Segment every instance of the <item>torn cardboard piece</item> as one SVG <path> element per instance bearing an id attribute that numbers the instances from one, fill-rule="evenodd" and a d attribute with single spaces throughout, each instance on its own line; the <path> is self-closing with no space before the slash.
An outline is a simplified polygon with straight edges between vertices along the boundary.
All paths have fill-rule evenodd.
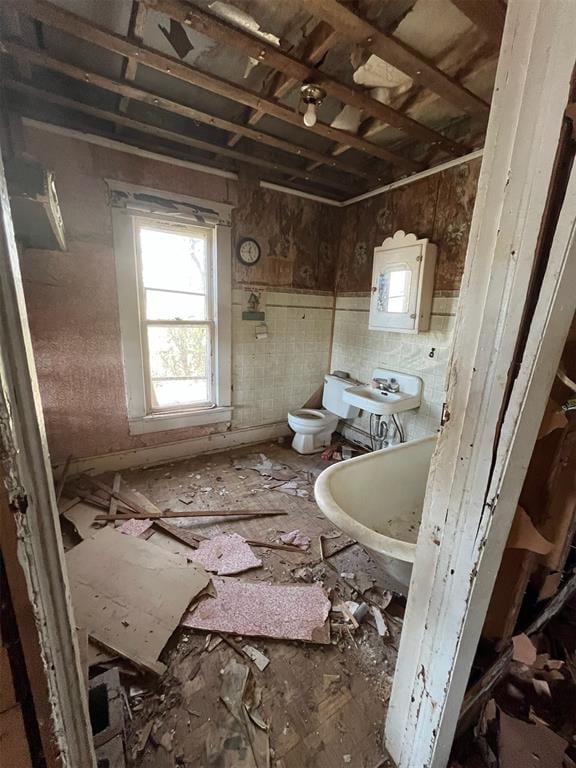
<path id="1" fill-rule="evenodd" d="M 256 636 L 296 640 L 325 644 L 330 642 L 329 626 L 327 620 L 331 604 L 320 585 L 305 586 L 279 585 L 243 582 L 235 580 L 213 579 L 217 594 L 216 598 L 202 600 L 182 621 L 183 626 L 213 632 L 232 633 L 237 635 Z"/>
<path id="2" fill-rule="evenodd" d="M 513 660 L 531 667 L 537 659 L 537 651 L 533 643 L 526 634 L 520 634 L 512 637 L 513 649 Z"/>
<path id="3" fill-rule="evenodd" d="M 528 550 L 537 554 L 546 555 L 552 550 L 553 544 L 543 537 L 538 531 L 534 525 L 530 517 L 522 507 L 518 506 L 510 532 L 506 547 L 512 549 L 523 549 Z"/>
<path id="4" fill-rule="evenodd" d="M 154 545 L 140 539 L 120 534 L 110 528 L 105 528 L 92 538 L 86 540 L 67 553 L 66 557 L 76 621 L 88 631 L 89 635 L 106 648 L 131 660 L 135 665 L 157 673 L 163 672 L 165 668 L 158 660 L 160 653 L 192 601 L 209 584 L 210 578 L 201 566 L 189 564 L 183 556 L 174 555 Z"/>
<path id="5" fill-rule="evenodd" d="M 201 540 L 197 549 L 192 556 L 193 561 L 201 565 L 208 571 L 214 572 L 220 575 L 230 575 L 240 573 L 250 569 L 262 566 L 262 561 L 256 557 L 243 537 L 235 533 L 229 534 L 215 535 L 212 539 Z"/>
<path id="6" fill-rule="evenodd" d="M 545 726 L 537 723 L 529 723 L 509 716 L 504 711 L 500 710 L 499 756 L 501 768 L 562 768 L 564 754 L 568 745 L 564 739 Z"/>

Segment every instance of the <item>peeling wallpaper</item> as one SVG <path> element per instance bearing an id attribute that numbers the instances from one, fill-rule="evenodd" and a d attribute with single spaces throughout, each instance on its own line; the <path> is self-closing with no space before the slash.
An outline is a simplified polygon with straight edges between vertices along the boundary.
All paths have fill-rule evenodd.
<path id="1" fill-rule="evenodd" d="M 334 305 L 344 293 L 368 294 L 373 248 L 397 228 L 411 229 L 420 235 L 428 234 L 440 247 L 435 297 L 455 297 L 460 282 L 479 163 L 462 166 L 348 208 L 340 209 L 259 187 L 250 172 L 236 181 L 106 149 L 29 128 L 25 132 L 27 151 L 54 172 L 69 244 L 66 252 L 27 250 L 22 255 L 22 273 L 50 450 L 54 462 L 71 455 L 83 457 L 173 442 L 225 430 L 225 423 L 132 436 L 128 428 L 110 211 L 107 199 L 106 178 L 235 205 L 232 224 L 233 247 L 242 237 L 253 237 L 261 244 L 262 256 L 255 268 L 246 268 L 233 258 L 233 332 L 232 337 L 233 429 L 285 421 L 288 409 L 300 407 L 320 384 L 324 373 L 336 366 L 361 372 L 385 359 L 387 350 L 399 346 L 386 334 L 367 334 L 367 314 L 362 301 L 344 316 L 342 303 L 335 312 Z M 265 293 L 269 338 L 256 341 L 253 323 L 241 319 L 243 285 L 262 285 Z M 441 370 L 435 365 L 426 415 L 429 425 L 436 418 Z M 422 335 L 403 351 L 416 367 L 431 340 Z M 437 345 L 447 349 L 450 329 L 444 327 L 442 305 L 436 301 L 436 332 L 445 334 Z"/>
<path id="2" fill-rule="evenodd" d="M 427 237 L 438 246 L 438 259 L 435 278 L 435 291 L 459 290 L 462 274 L 481 160 L 476 159 L 404 186 L 397 188 L 343 209 L 336 286 L 337 294 L 370 291 L 373 249 L 399 229 L 414 233 L 420 238 Z"/>
<path id="3" fill-rule="evenodd" d="M 234 263 L 234 279 L 236 284 L 248 283 L 317 291 L 334 292 L 341 211 L 337 208 L 331 207 L 315 201 L 260 188 L 254 176 L 245 175 L 240 178 L 241 191 L 239 202 L 233 213 L 234 246 L 244 237 L 253 237 L 259 242 L 262 252 L 261 260 L 252 267 L 245 267 L 236 259 Z"/>

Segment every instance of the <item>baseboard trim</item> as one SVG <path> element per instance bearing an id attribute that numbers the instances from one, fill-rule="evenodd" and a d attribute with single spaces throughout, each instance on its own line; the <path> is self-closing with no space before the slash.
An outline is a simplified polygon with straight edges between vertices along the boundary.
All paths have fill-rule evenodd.
<path id="1" fill-rule="evenodd" d="M 204 454 L 219 452 L 231 448 L 263 442 L 289 436 L 292 433 L 286 421 L 272 424 L 238 429 L 166 444 L 125 450 L 102 455 L 73 459 L 70 464 L 69 473 L 94 472 L 119 471 L 132 468 L 166 463 Z M 54 465 L 55 473 L 62 469 L 64 461 Z"/>

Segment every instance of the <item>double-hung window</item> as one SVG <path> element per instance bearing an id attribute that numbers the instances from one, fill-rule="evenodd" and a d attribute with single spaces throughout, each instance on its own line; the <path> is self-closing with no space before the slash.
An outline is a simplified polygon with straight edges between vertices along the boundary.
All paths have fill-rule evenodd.
<path id="1" fill-rule="evenodd" d="M 132 434 L 230 420 L 230 274 L 229 232 L 216 225 L 124 211 L 114 211 L 115 245 L 129 423 Z"/>

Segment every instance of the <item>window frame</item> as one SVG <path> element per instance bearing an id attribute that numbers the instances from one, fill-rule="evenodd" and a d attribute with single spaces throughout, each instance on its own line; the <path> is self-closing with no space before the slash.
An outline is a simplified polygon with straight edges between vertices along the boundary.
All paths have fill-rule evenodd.
<path id="1" fill-rule="evenodd" d="M 231 239 L 230 226 L 219 222 L 213 223 L 199 222 L 194 218 L 112 207 L 113 227 L 126 399 L 130 434 L 136 435 L 150 432 L 184 428 L 192 426 L 231 421 Z M 138 229 L 142 222 L 155 223 L 158 228 L 176 231 L 194 230 L 200 228 L 209 230 L 209 290 L 206 296 L 212 307 L 209 321 L 174 321 L 176 325 L 211 324 L 211 372 L 209 388 L 212 402 L 158 409 L 153 408 L 150 395 L 151 383 L 147 350 L 147 333 L 143 332 L 151 322 L 144 317 L 144 298 L 139 245 L 137 241 Z M 171 325 L 172 321 L 158 321 L 158 325 Z"/>

